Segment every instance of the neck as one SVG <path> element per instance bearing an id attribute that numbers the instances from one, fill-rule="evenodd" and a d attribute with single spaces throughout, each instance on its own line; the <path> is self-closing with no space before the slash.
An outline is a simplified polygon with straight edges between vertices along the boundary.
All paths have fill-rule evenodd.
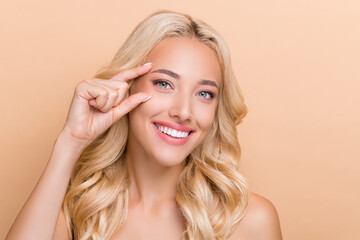
<path id="1" fill-rule="evenodd" d="M 149 156 L 143 151 L 139 149 L 132 149 L 134 148 L 132 144 L 128 143 L 125 160 L 127 164 L 130 179 L 129 196 L 130 206 L 140 206 L 146 210 L 152 209 L 155 205 L 166 202 L 175 202 L 177 190 L 177 182 L 180 174 L 184 167 L 185 160 L 180 163 L 180 164 L 172 166 L 166 166 L 162 165 L 155 159 Z"/>

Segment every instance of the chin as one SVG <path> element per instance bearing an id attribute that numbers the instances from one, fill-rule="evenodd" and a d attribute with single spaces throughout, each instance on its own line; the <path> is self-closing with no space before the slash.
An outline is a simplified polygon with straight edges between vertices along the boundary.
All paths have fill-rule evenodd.
<path id="1" fill-rule="evenodd" d="M 170 167 L 179 165 L 180 164 L 186 160 L 187 155 L 179 154 L 174 153 L 173 151 L 169 152 L 165 151 L 161 151 L 163 152 L 160 152 L 154 156 L 154 160 L 160 164 L 164 166 Z"/>

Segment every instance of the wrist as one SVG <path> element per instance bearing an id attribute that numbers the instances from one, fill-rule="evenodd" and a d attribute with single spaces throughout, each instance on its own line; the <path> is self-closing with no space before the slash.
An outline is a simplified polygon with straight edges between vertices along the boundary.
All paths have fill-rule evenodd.
<path id="1" fill-rule="evenodd" d="M 86 146 L 85 142 L 79 141 L 75 139 L 70 135 L 63 131 L 61 131 L 54 143 L 53 149 L 49 160 L 47 164 L 45 172 L 48 173 L 50 172 L 52 176 L 61 176 L 65 178 L 70 178 L 72 172 L 77 160 L 78 160 Z"/>
<path id="2" fill-rule="evenodd" d="M 79 155 L 88 145 L 88 143 L 87 141 L 78 139 L 73 136 L 68 132 L 64 129 L 63 129 L 58 136 L 55 142 L 55 144 L 65 145 L 69 147 L 69 149 L 77 151 L 79 151 Z"/>

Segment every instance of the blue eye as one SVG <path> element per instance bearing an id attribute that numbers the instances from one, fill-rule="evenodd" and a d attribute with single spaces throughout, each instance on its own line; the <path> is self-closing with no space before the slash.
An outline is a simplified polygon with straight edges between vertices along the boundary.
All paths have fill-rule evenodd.
<path id="1" fill-rule="evenodd" d="M 156 80 L 154 81 L 153 81 L 155 85 L 157 85 L 162 88 L 171 88 L 171 86 L 168 82 L 161 80 Z"/>
<path id="2" fill-rule="evenodd" d="M 207 99 L 213 99 L 214 98 L 214 94 L 210 92 L 206 91 L 201 91 L 199 94 L 199 96 Z"/>

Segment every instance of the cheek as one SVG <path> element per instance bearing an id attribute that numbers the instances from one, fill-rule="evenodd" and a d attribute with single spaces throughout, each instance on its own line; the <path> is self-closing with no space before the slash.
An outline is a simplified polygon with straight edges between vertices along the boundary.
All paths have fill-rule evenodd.
<path id="1" fill-rule="evenodd" d="M 216 112 L 215 105 L 210 105 L 204 106 L 204 104 L 198 104 L 194 109 L 194 116 L 197 122 L 204 131 L 209 131 L 214 121 L 215 117 L 215 110 Z"/>

